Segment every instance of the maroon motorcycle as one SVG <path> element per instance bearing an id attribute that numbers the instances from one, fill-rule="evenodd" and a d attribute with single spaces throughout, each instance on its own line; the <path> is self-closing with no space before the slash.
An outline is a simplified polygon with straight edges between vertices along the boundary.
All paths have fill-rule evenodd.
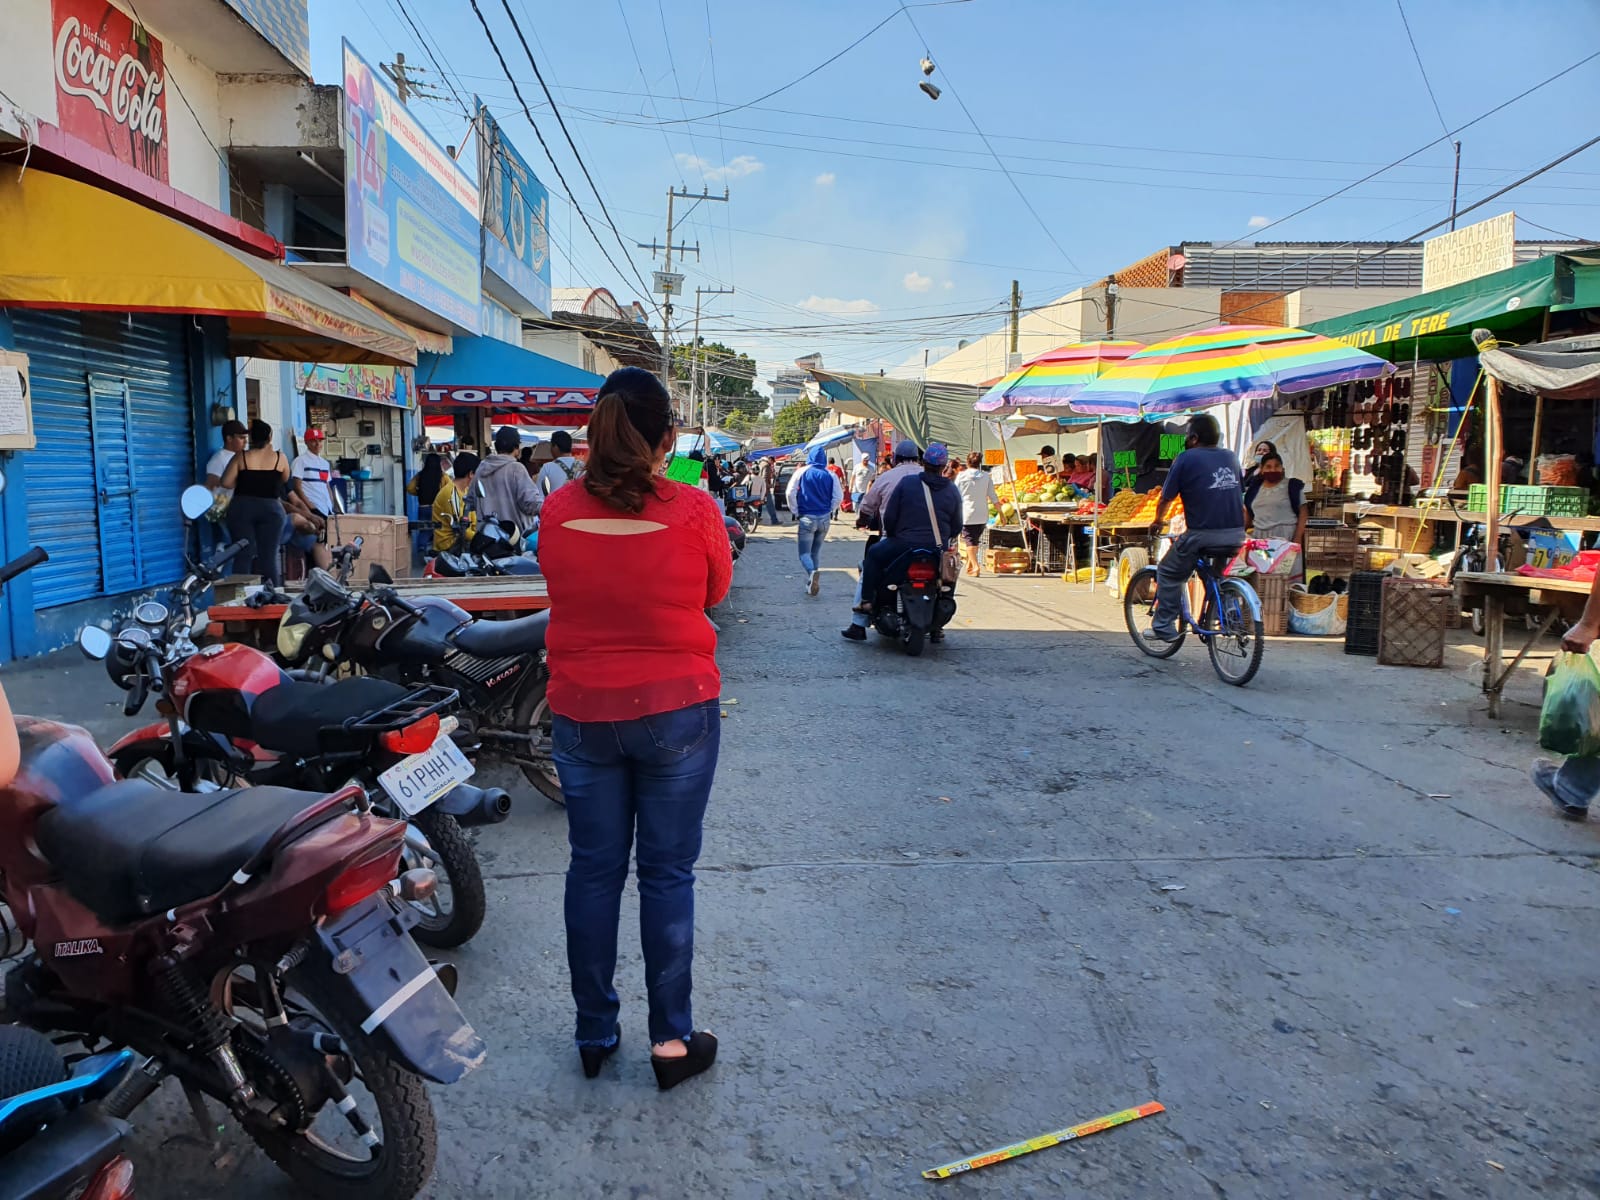
<path id="1" fill-rule="evenodd" d="M 415 1196 L 431 1174 L 437 1138 L 425 1080 L 452 1084 L 484 1061 L 485 1047 L 452 999 L 453 971 L 430 965 L 411 937 L 418 901 L 437 885 L 429 870 L 401 871 L 406 825 L 374 815 L 363 790 L 352 785 L 326 795 L 270 786 L 186 794 L 141 777 L 120 781 L 85 730 L 51 721 L 19 716 L 20 769 L 0 793 L 0 921 L 22 935 L 0 939 L 12 962 L 5 974 L 0 1018 L 72 1038 L 86 1054 L 127 1046 L 140 1061 L 100 1107 L 113 1118 L 125 1118 L 169 1077 L 178 1079 L 208 1140 L 207 1099 L 222 1103 L 252 1139 L 308 1194 L 333 1200 Z M 368 721 L 358 735 L 374 739 L 407 729 L 417 717 L 392 707 L 385 721 Z M 38 548 L 0 569 L 0 585 L 47 557 Z"/>

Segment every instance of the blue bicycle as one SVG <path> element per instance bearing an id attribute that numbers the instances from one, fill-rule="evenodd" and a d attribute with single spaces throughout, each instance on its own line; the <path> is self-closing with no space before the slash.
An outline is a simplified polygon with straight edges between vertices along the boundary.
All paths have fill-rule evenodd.
<path id="1" fill-rule="evenodd" d="M 1202 557 L 1196 563 L 1196 576 L 1202 585 L 1204 597 L 1198 618 L 1191 613 L 1186 587 L 1176 641 L 1164 642 L 1146 635 L 1153 621 L 1157 589 L 1157 566 L 1147 566 L 1133 575 L 1123 593 L 1126 627 L 1141 652 L 1159 660 L 1174 656 L 1191 630 L 1207 645 L 1214 670 L 1224 682 L 1243 687 L 1257 674 L 1265 645 L 1260 600 L 1253 588 L 1241 579 L 1220 575 L 1226 564 Z"/>

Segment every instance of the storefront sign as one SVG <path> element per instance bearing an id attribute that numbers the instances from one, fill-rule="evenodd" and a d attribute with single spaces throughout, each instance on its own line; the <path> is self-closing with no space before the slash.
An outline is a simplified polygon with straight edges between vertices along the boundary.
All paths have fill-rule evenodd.
<path id="1" fill-rule="evenodd" d="M 538 408 L 577 407 L 593 408 L 599 389 L 575 389 L 493 388 L 431 385 L 419 387 L 418 391 L 425 404 L 442 404 L 491 405 L 497 407 Z"/>
<path id="2" fill-rule="evenodd" d="M 302 363 L 297 366 L 296 386 L 301 391 L 348 398 L 367 403 L 409 407 L 414 393 L 412 369 L 385 366 Z"/>
<path id="3" fill-rule="evenodd" d="M 161 41 L 105 0 L 53 0 L 54 67 L 59 129 L 164 183 L 168 178 L 168 151 L 166 137 L 166 71 Z"/>
<path id="4" fill-rule="evenodd" d="M 1509 212 L 1424 241 L 1422 291 L 1432 291 L 1513 267 L 1515 254 L 1515 214 Z"/>
<path id="5" fill-rule="evenodd" d="M 483 249 L 485 267 L 537 311 L 547 315 L 550 311 L 551 290 L 548 225 L 549 193 L 479 100 L 477 106 L 479 185 L 482 198 Z"/>
<path id="6" fill-rule="evenodd" d="M 349 267 L 473 333 L 479 330 L 481 285 L 481 235 L 478 187 L 410 115 L 389 87 L 346 41 L 344 48 L 346 159 L 346 235 Z"/>

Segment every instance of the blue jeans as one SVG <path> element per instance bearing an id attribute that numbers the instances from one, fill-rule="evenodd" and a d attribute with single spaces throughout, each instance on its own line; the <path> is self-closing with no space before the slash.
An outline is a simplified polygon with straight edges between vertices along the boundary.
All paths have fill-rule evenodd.
<path id="1" fill-rule="evenodd" d="M 564 904 L 572 991 L 577 1010 L 576 1041 L 581 1045 L 610 1045 L 615 1041 L 619 1002 L 614 983 L 621 898 L 636 834 L 641 937 L 649 1008 L 649 1040 L 654 1043 L 687 1037 L 694 1029 L 691 1012 L 691 971 L 694 921 L 693 868 L 701 848 L 702 824 L 717 764 L 720 740 L 719 702 L 714 700 L 624 722 L 579 722 L 557 715 L 552 719 L 554 759 L 565 794 L 571 852 Z"/>
<path id="2" fill-rule="evenodd" d="M 769 491 L 769 492 L 763 503 L 763 507 L 769 524 L 773 525 L 777 525 L 779 521 L 775 495 Z"/>
<path id="3" fill-rule="evenodd" d="M 808 574 L 820 568 L 820 552 L 829 530 L 830 520 L 826 514 L 819 516 L 803 516 L 799 519 L 797 535 L 799 559 L 803 568 Z"/>
<path id="4" fill-rule="evenodd" d="M 1600 792 L 1600 757 L 1570 757 L 1564 760 L 1555 777 L 1554 788 L 1568 806 L 1587 808 Z"/>

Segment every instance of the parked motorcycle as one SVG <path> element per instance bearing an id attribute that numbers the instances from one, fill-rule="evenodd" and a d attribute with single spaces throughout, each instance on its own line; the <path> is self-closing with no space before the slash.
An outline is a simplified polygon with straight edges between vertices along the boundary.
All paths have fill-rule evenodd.
<path id="1" fill-rule="evenodd" d="M 751 500 L 749 485 L 729 485 L 728 492 L 727 513 L 745 532 L 753 532 L 760 520 L 761 508 L 759 504 Z"/>
<path id="2" fill-rule="evenodd" d="M 40 1033 L 19 1025 L 0 1026 L 0 1194 L 7 1198 L 26 1197 L 35 1200 L 130 1200 L 134 1193 L 134 1166 L 120 1153 L 130 1130 L 128 1123 L 101 1113 L 98 1103 L 111 1093 L 133 1067 L 136 1058 L 129 1049 L 80 1057 L 70 1072 L 53 1043 Z"/>
<path id="3" fill-rule="evenodd" d="M 269 786 L 182 794 L 144 778 L 116 780 L 111 764 L 83 729 L 37 718 L 17 717 L 21 754 L 17 777 L 0 790 L 0 890 L 30 948 L 8 957 L 0 1017 L 41 1030 L 69 1034 L 90 1054 L 127 1047 L 140 1059 L 100 1105 L 106 1116 L 122 1121 L 170 1076 L 179 1079 L 208 1141 L 214 1128 L 205 1098 L 221 1101 L 249 1136 L 307 1193 L 330 1200 L 388 1200 L 415 1196 L 431 1173 L 436 1150 L 435 1127 L 424 1079 L 452 1084 L 482 1063 L 486 1049 L 446 989 L 454 974 L 431 967 L 409 934 L 419 915 L 411 902 L 425 898 L 438 882 L 429 870 L 401 871 L 407 826 L 377 815 L 356 785 L 325 794 Z M 0 569 L 0 585 L 45 556 L 36 551 Z M 392 729 L 402 737 L 427 727 L 425 719 Z M 139 656 L 153 660 L 155 648 L 133 641 Z"/>
<path id="4" fill-rule="evenodd" d="M 371 675 L 409 685 L 428 684 L 451 688 L 461 695 L 460 725 L 454 738 L 465 754 L 481 762 L 485 757 L 515 763 L 536 790 L 559 805 L 565 800 L 551 754 L 552 716 L 546 698 L 548 674 L 544 664 L 544 637 L 548 613 L 511 620 L 477 620 L 450 601 L 435 597 L 404 598 L 395 591 L 386 570 L 374 566 L 367 593 L 352 592 L 324 573 L 312 572 L 302 593 L 290 598 L 279 628 L 277 645 L 279 660 L 312 678 L 330 676 L 350 667 Z"/>
<path id="5" fill-rule="evenodd" d="M 747 536 L 744 527 L 731 516 L 725 516 L 724 523 L 729 539 L 732 558 L 736 563 L 746 546 Z"/>
<path id="6" fill-rule="evenodd" d="M 539 575 L 541 571 L 532 550 L 537 543 L 537 533 L 522 534 L 510 521 L 486 522 L 484 528 L 469 539 L 467 535 L 468 521 L 463 518 L 454 523 L 455 541 L 452 550 L 438 552 L 425 563 L 424 577 L 451 577 Z"/>
<path id="7" fill-rule="evenodd" d="M 869 621 L 882 636 L 897 640 L 906 654 L 915 657 L 921 654 L 926 641 L 942 642 L 946 627 L 957 611 L 953 584 L 944 583 L 940 577 L 940 552 L 930 549 L 917 549 L 905 556 L 903 563 L 879 588 Z M 879 539 L 875 536 L 869 539 L 869 547 Z"/>
<path id="8" fill-rule="evenodd" d="M 475 850 L 461 827 L 499 822 L 509 814 L 510 798 L 503 789 L 471 786 L 472 766 L 450 737 L 458 721 L 447 713 L 460 699 L 449 687 L 410 687 L 374 678 L 346 679 L 330 685 L 293 679 L 265 654 L 237 643 L 197 648 L 192 637 L 206 626 L 206 614 L 195 610 L 194 599 L 222 575 L 222 565 L 242 543 L 225 549 L 199 565 L 171 592 L 176 613 L 153 601 L 137 606 L 132 621 L 115 634 L 90 626 L 79 637 L 86 655 L 105 660 L 112 681 L 128 692 L 124 713 L 137 714 L 154 692 L 163 721 L 133 731 L 114 743 L 107 753 L 123 778 L 138 777 L 189 793 L 245 784 L 326 791 L 351 781 L 371 792 L 381 815 L 408 822 L 404 855 L 407 867 L 426 867 L 443 879 L 422 901 L 415 937 L 430 946 L 454 947 L 470 939 L 482 925 L 487 904 Z M 324 571 L 311 572 L 337 586 Z"/>

